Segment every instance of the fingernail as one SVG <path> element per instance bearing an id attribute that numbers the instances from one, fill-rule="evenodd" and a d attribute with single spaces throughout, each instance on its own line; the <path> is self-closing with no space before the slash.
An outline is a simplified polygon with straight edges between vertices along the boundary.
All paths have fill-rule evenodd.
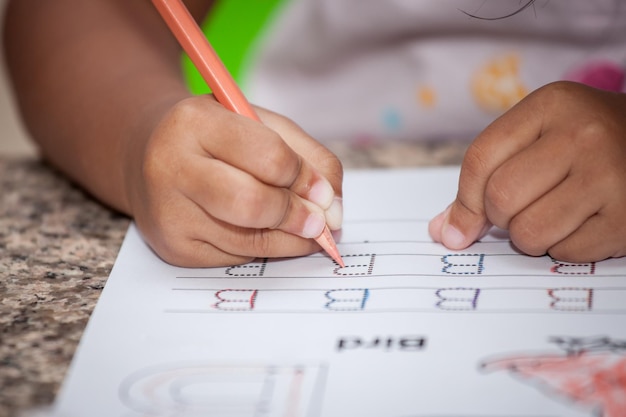
<path id="1" fill-rule="evenodd" d="M 302 232 L 301 236 L 305 238 L 315 238 L 321 235 L 326 225 L 326 220 L 324 216 L 320 213 L 315 212 L 311 212 L 308 216 L 305 222 Z"/>
<path id="2" fill-rule="evenodd" d="M 461 249 L 465 248 L 466 244 L 465 242 L 466 240 L 465 236 L 456 228 L 448 223 L 443 225 L 442 232 L 442 242 L 447 248 L 454 249 Z"/>
<path id="3" fill-rule="evenodd" d="M 338 197 L 334 197 L 332 202 L 329 208 L 325 211 L 325 215 L 326 221 L 328 225 L 331 230 L 337 230 L 341 228 L 343 220 L 343 205 L 342 198 Z"/>
<path id="4" fill-rule="evenodd" d="M 326 179 L 320 178 L 313 184 L 309 192 L 307 199 L 323 209 L 326 210 L 330 207 L 333 202 L 335 195 L 334 191 L 330 183 Z"/>

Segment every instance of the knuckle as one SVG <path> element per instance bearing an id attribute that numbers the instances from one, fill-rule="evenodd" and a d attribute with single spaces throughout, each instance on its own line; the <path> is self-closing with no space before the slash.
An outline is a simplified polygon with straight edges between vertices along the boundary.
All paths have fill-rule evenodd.
<path id="1" fill-rule="evenodd" d="M 548 103 L 553 103 L 556 105 L 562 105 L 564 99 L 566 99 L 576 93 L 576 91 L 580 88 L 580 84 L 570 81 L 559 80 L 557 81 L 551 82 L 537 89 L 532 95 L 536 95 L 541 96 L 541 100 Z"/>
<path id="2" fill-rule="evenodd" d="M 613 146 L 612 141 L 613 136 L 612 129 L 605 121 L 597 118 L 590 118 L 577 127 L 576 135 L 572 138 L 573 144 L 578 151 L 583 155 L 595 155 L 600 149 L 603 153 L 606 149 L 610 150 Z"/>
<path id="3" fill-rule="evenodd" d="M 206 110 L 204 105 L 207 97 L 191 97 L 182 100 L 176 103 L 171 110 L 170 117 L 174 118 L 177 121 L 183 122 L 194 121 L 200 116 L 206 114 Z"/>
<path id="4" fill-rule="evenodd" d="M 148 240 L 149 245 L 158 255 L 161 259 L 170 264 L 182 266 L 188 265 L 190 262 L 188 251 L 187 252 L 185 242 L 181 241 L 176 237 L 166 235 L 161 235 L 157 238 L 153 238 Z"/>
<path id="5" fill-rule="evenodd" d="M 602 176 L 593 180 L 587 177 L 587 182 L 593 182 L 596 187 L 599 180 L 606 191 L 607 189 L 607 195 L 613 195 L 619 199 L 619 194 L 616 193 L 616 190 L 626 190 L 626 172 L 624 172 L 624 168 L 620 166 L 620 169 L 608 169 L 602 172 Z"/>
<path id="6" fill-rule="evenodd" d="M 190 258 L 188 254 L 178 250 L 171 248 L 167 249 L 162 249 L 164 250 L 155 249 L 160 258 L 167 263 L 173 265 L 184 267 L 194 265 Z"/>
<path id="7" fill-rule="evenodd" d="M 476 140 L 468 148 L 463 159 L 462 170 L 462 175 L 469 182 L 475 181 L 483 176 L 485 172 L 488 172 L 488 165 L 489 155 L 480 145 Z"/>
<path id="8" fill-rule="evenodd" d="M 508 222 L 511 216 L 510 209 L 513 197 L 510 189 L 507 185 L 504 180 L 497 176 L 493 176 L 488 182 L 485 191 L 485 208 L 488 214 L 489 219 L 498 227 L 505 228 L 508 226 Z"/>
<path id="9" fill-rule="evenodd" d="M 321 145 L 316 153 L 316 158 L 314 159 L 319 167 L 320 170 L 334 187 L 341 186 L 343 179 L 343 166 L 341 161 L 334 154 Z"/>
<path id="10" fill-rule="evenodd" d="M 149 245 L 162 260 L 169 264 L 182 267 L 216 267 L 239 264 L 251 261 L 254 257 L 229 254 L 225 252 L 218 247 L 208 242 L 198 240 L 174 233 L 162 231 L 161 234 L 148 240 Z"/>
<path id="11" fill-rule="evenodd" d="M 261 193 L 250 189 L 245 190 L 242 190 L 235 195 L 233 199 L 231 208 L 244 226 L 251 226 L 262 217 L 263 212 L 268 208 Z"/>
<path id="12" fill-rule="evenodd" d="M 274 198 L 270 200 L 262 190 L 246 189 L 248 190 L 242 190 L 235 195 L 231 204 L 231 209 L 238 220 L 238 223 L 245 227 L 266 228 L 277 228 L 281 226 L 291 209 L 291 203 L 289 198 Z M 271 204 L 267 202 L 272 200 Z"/>
<path id="13" fill-rule="evenodd" d="M 299 158 L 297 158 L 296 154 L 281 141 L 277 142 L 276 146 L 272 146 L 270 151 L 267 152 L 262 156 L 265 175 L 273 182 L 287 185 L 294 180 L 300 170 L 301 163 Z"/>
<path id="14" fill-rule="evenodd" d="M 543 232 L 544 228 L 539 224 L 530 220 L 531 219 L 519 218 L 523 216 L 517 216 L 510 221 L 509 231 L 511 240 L 517 248 L 528 255 L 537 256 L 545 255 L 548 249 L 548 245 L 545 241 L 545 237 Z"/>
<path id="15" fill-rule="evenodd" d="M 249 243 L 251 249 L 254 255 L 258 257 L 263 257 L 270 256 L 272 247 L 268 229 L 257 229 L 251 235 L 251 239 Z"/>
<path id="16" fill-rule="evenodd" d="M 565 244 L 560 243 L 555 245 L 547 250 L 548 255 L 552 258 L 560 261 L 576 263 L 585 262 L 589 261 L 588 255 L 586 251 L 578 251 L 574 250 Z"/>

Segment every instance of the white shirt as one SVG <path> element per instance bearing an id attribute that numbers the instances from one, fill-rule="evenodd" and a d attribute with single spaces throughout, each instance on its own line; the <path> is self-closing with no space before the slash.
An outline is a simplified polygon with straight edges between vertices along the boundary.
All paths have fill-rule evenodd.
<path id="1" fill-rule="evenodd" d="M 283 7 L 252 57 L 242 84 L 251 101 L 288 116 L 319 140 L 343 140 L 368 143 L 386 139 L 426 140 L 447 139 L 470 140 L 496 117 L 533 90 L 552 81 L 567 79 L 601 84 L 607 89 L 622 90 L 626 60 L 626 2 L 618 0 L 539 0 L 533 5 L 510 17 L 497 20 L 486 20 L 467 16 L 463 11 L 486 18 L 506 16 L 521 7 L 518 0 L 293 0 Z"/>

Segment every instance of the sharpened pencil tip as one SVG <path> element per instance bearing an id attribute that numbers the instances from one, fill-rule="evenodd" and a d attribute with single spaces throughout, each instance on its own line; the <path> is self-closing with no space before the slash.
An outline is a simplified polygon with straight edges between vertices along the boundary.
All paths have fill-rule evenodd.
<path id="1" fill-rule="evenodd" d="M 322 234 L 315 239 L 318 244 L 323 248 L 338 265 L 345 268 L 345 264 L 341 256 L 331 233 L 328 227 L 326 226 L 323 231 Z"/>

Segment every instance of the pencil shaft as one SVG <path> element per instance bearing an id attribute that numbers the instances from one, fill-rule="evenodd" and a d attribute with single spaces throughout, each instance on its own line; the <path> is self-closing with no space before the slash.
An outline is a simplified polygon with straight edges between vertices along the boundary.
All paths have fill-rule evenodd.
<path id="1" fill-rule="evenodd" d="M 217 100 L 225 107 L 234 112 L 259 121 L 260 119 L 207 39 L 193 17 L 184 5 L 181 0 L 152 0 L 155 6 L 178 41 L 209 86 Z"/>

